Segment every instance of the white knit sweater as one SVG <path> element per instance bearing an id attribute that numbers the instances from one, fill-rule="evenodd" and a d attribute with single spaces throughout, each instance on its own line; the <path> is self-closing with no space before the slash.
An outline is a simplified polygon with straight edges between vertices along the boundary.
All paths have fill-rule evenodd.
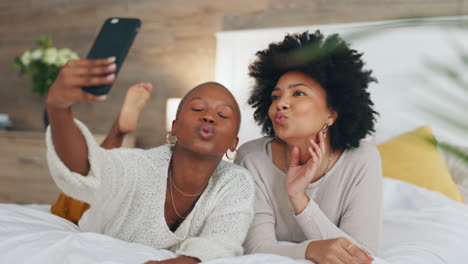
<path id="1" fill-rule="evenodd" d="M 83 176 L 68 169 L 56 154 L 49 127 L 46 134 L 47 154 L 50 171 L 57 185 L 68 195 L 89 203 L 91 207 L 83 216 L 79 223 L 81 231 L 102 233 L 122 240 L 144 244 L 159 249 L 168 249 L 179 255 L 195 257 L 203 261 L 224 257 L 243 255 L 242 245 L 253 217 L 254 185 L 248 172 L 239 166 L 223 161 L 218 166 L 211 178 L 207 187 L 197 202 L 192 211 L 175 232 L 170 231 L 164 217 L 164 208 L 168 166 L 171 155 L 170 145 L 166 145 L 148 150 L 122 148 L 109 150 L 101 148 L 85 125 L 77 120 L 75 121 L 85 138 L 89 154 L 90 170 L 88 176 Z"/>

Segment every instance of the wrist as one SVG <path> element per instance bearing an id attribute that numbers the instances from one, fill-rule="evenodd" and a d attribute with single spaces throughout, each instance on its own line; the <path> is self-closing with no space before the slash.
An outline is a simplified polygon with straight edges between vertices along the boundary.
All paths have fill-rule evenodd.
<path id="1" fill-rule="evenodd" d="M 181 256 L 180 259 L 184 261 L 182 262 L 185 264 L 193 264 L 202 262 L 198 259 L 198 258 L 186 256 Z"/>
<path id="2" fill-rule="evenodd" d="M 58 117 L 67 116 L 72 114 L 71 107 L 71 106 L 64 108 L 57 107 L 51 104 L 47 104 L 46 102 L 46 108 L 49 118 Z"/>
<path id="3" fill-rule="evenodd" d="M 60 104 L 56 103 L 51 99 L 47 98 L 45 104 L 45 106 L 48 112 L 67 112 L 71 110 L 71 105 L 67 106 L 61 106 Z"/>
<path id="4" fill-rule="evenodd" d="M 289 199 L 292 206 L 295 212 L 295 215 L 299 215 L 307 206 L 310 201 L 310 198 L 304 193 L 301 194 L 293 196 L 289 196 Z"/>
<path id="5" fill-rule="evenodd" d="M 315 243 L 318 241 L 313 241 L 309 243 L 308 244 L 306 248 L 305 258 L 315 263 L 318 263 L 318 260 L 316 256 L 315 247 Z"/>

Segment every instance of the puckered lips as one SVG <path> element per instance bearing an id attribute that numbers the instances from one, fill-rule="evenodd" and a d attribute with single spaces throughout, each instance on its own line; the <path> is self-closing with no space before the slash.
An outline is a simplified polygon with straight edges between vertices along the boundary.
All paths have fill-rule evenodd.
<path id="1" fill-rule="evenodd" d="M 279 112 L 275 114 L 274 118 L 274 122 L 280 125 L 284 124 L 287 121 L 288 117 L 283 113 Z"/>
<path id="2" fill-rule="evenodd" d="M 207 124 L 204 124 L 199 127 L 198 132 L 201 138 L 205 140 L 208 140 L 214 137 L 215 135 L 215 130 L 211 125 Z"/>

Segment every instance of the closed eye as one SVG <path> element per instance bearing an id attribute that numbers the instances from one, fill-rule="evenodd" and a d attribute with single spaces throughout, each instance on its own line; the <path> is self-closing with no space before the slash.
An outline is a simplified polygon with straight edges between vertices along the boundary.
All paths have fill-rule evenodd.
<path id="1" fill-rule="evenodd" d="M 196 108 L 192 108 L 192 111 L 201 112 L 203 109 Z"/>
<path id="2" fill-rule="evenodd" d="M 229 117 L 224 115 L 220 113 L 218 113 L 219 116 L 224 119 L 229 119 Z"/>

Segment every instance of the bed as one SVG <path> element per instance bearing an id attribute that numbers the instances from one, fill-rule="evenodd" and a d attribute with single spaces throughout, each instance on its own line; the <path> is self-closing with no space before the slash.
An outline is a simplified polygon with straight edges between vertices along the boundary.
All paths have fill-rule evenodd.
<path id="1" fill-rule="evenodd" d="M 402 181 L 391 179 L 384 179 L 384 213 L 383 236 L 381 254 L 373 263 L 398 264 L 433 264 L 462 263 L 468 259 L 468 252 L 466 248 L 468 241 L 468 205 L 454 201 L 437 192 L 427 190 Z M 50 214 L 48 206 L 32 205 L 0 204 L 0 263 L 45 263 L 49 264 L 60 263 L 143 263 L 148 260 L 160 260 L 170 258 L 174 256 L 172 252 L 165 250 L 157 250 L 147 246 L 129 243 L 100 234 L 80 232 L 79 228 L 70 222 L 54 215 Z M 308 261 L 295 261 L 291 259 L 274 255 L 264 254 L 257 254 L 246 256 L 213 260 L 206 263 L 244 264 L 249 263 L 268 263 L 272 264 L 301 263 L 312 263 Z"/>
<path id="2" fill-rule="evenodd" d="M 384 181 L 384 216 L 381 252 L 373 263 L 378 264 L 446 264 L 465 263 L 468 258 L 468 204 L 456 201 L 437 191 L 421 187 L 403 180 L 386 177 Z M 49 205 L 22 205 L 3 202 L 0 206 L 0 263 L 143 263 L 148 260 L 161 260 L 174 257 L 172 252 L 165 250 L 158 250 L 143 245 L 122 241 L 101 234 L 80 232 L 77 226 L 49 212 Z M 253 122 L 249 108 L 242 104 L 246 99 L 248 92 L 242 89 L 249 86 L 246 70 L 247 65 L 253 57 L 253 50 L 264 48 L 266 44 L 283 36 L 285 32 L 293 32 L 320 27 L 330 32 L 349 32 L 353 28 L 367 27 L 369 25 L 357 24 L 352 25 L 312 26 L 271 30 L 258 30 L 247 32 L 227 32 L 218 34 L 217 69 L 217 80 L 229 87 L 240 102 L 244 117 L 240 135 L 241 143 L 260 135 L 259 130 Z M 367 139 L 377 144 L 423 124 L 431 124 L 434 128 L 434 134 L 439 138 L 459 142 L 461 146 L 468 146 L 467 139 L 459 134 L 446 133 L 447 129 L 443 124 L 419 117 L 412 120 L 404 120 L 400 119 L 402 113 L 390 112 L 392 104 L 401 104 L 398 98 L 393 98 L 380 90 L 372 90 L 372 96 L 381 113 L 375 137 Z M 468 164 L 447 152 L 436 152 L 443 156 L 442 162 L 447 166 L 450 176 L 464 200 L 468 202 Z M 268 263 L 272 264 L 295 263 L 312 263 L 304 260 L 297 261 L 284 257 L 268 254 L 251 255 L 213 260 L 206 263 Z M 385 86 L 390 78 L 384 71 L 377 71 L 381 84 Z M 408 106 L 402 106 L 399 110 L 408 111 Z M 364 43 L 363 48 L 372 46 Z"/>

